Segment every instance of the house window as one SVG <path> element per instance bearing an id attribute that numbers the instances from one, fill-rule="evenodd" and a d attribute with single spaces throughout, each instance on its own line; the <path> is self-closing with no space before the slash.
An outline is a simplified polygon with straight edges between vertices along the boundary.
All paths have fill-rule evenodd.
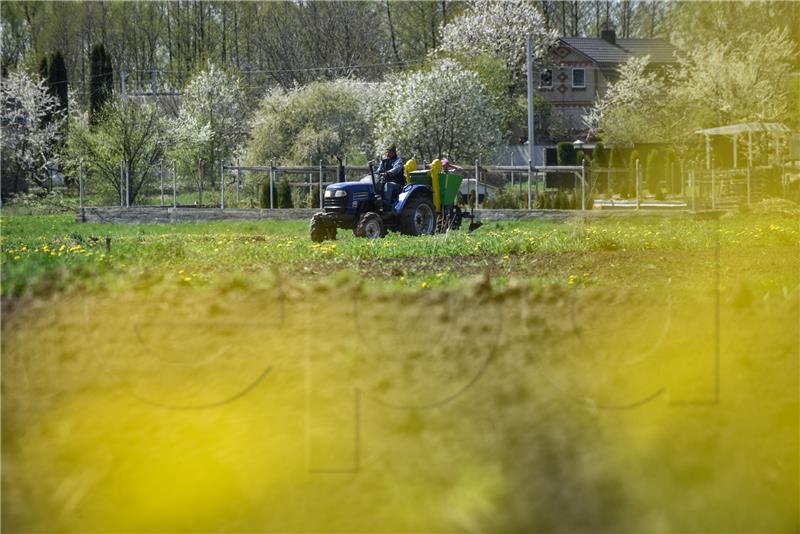
<path id="1" fill-rule="evenodd" d="M 573 88 L 585 88 L 585 69 L 581 68 L 576 68 L 572 70 L 572 84 Z"/>
<path id="2" fill-rule="evenodd" d="M 545 88 L 552 88 L 552 69 L 543 69 L 540 73 L 540 87 Z"/>

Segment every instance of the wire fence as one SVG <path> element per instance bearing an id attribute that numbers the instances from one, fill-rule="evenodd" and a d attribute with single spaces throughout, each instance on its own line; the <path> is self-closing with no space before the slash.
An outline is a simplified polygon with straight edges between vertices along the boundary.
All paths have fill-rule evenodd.
<path id="1" fill-rule="evenodd" d="M 769 196 L 797 200 L 800 183 L 800 168 L 770 165 L 741 169 L 724 169 L 706 168 L 695 162 L 681 162 L 654 185 L 652 180 L 645 180 L 642 161 L 636 159 L 634 167 L 556 166 L 535 167 L 523 166 L 481 165 L 479 161 L 453 171 L 464 176 L 459 197 L 461 203 L 476 208 L 535 209 L 650 208 L 719 209 L 751 204 Z M 116 187 L 108 180 L 88 179 L 81 166 L 78 179 L 80 207 L 117 206 L 248 208 L 319 208 L 327 185 L 343 181 L 355 181 L 369 177 L 370 168 L 363 165 L 336 165 L 280 166 L 273 163 L 257 167 L 223 162 L 211 177 L 181 169 L 176 161 L 162 161 L 134 178 L 121 163 Z"/>

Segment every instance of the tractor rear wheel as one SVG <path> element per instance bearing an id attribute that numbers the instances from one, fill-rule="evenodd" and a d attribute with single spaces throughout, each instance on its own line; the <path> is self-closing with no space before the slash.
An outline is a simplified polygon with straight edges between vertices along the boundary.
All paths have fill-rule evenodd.
<path id="1" fill-rule="evenodd" d="M 381 218 L 376 212 L 367 212 L 362 215 L 354 229 L 354 235 L 357 237 L 362 237 L 370 239 L 377 239 L 386 236 L 385 227 Z"/>
<path id="2" fill-rule="evenodd" d="M 414 236 L 423 235 L 430 235 L 434 233 L 436 224 L 435 208 L 431 199 L 423 195 L 416 195 L 409 200 L 400 215 L 399 228 L 401 233 Z"/>

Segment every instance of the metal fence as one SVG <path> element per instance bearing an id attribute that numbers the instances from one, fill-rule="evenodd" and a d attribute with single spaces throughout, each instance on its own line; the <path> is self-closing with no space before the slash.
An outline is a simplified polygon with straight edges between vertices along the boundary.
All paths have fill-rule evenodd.
<path id="1" fill-rule="evenodd" d="M 790 196 L 791 183 L 785 167 L 766 166 L 743 169 L 727 169 L 703 168 L 695 162 L 678 162 L 672 167 L 666 182 L 667 198 L 653 198 L 644 194 L 642 162 L 637 159 L 633 168 L 615 168 L 588 166 L 530 166 L 496 165 L 482 166 L 478 160 L 471 166 L 463 166 L 457 172 L 465 176 L 461 197 L 477 209 L 498 191 L 504 191 L 516 197 L 516 207 L 527 210 L 544 207 L 535 203 L 537 197 L 550 191 L 568 189 L 580 203 L 580 209 L 588 209 L 592 204 L 603 208 L 680 207 L 693 209 L 716 209 L 751 203 L 767 196 Z M 141 186 L 136 195 L 136 206 L 187 207 L 260 207 L 274 209 L 285 205 L 278 206 L 277 192 L 279 183 L 285 180 L 293 197 L 292 207 L 316 208 L 322 205 L 325 187 L 338 181 L 357 180 L 370 173 L 366 165 L 337 165 L 279 166 L 273 162 L 263 166 L 251 166 L 220 162 L 214 189 L 204 189 L 202 180 L 196 180 L 197 187 L 188 186 L 185 178 L 179 181 L 177 161 L 163 161 L 148 171 L 151 178 L 140 181 Z M 133 200 L 130 171 L 120 164 L 119 192 L 119 207 L 130 207 Z M 82 162 L 79 173 L 79 206 L 86 207 L 87 191 Z M 611 185 L 625 179 L 629 185 L 625 195 L 614 194 Z M 87 196 L 95 200 L 102 196 L 95 193 Z"/>

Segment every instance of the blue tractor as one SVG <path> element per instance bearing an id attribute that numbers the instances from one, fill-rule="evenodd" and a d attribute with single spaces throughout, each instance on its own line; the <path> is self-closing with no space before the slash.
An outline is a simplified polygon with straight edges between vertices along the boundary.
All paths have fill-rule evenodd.
<path id="1" fill-rule="evenodd" d="M 415 171 L 415 162 L 411 160 L 405 164 L 406 185 L 377 180 L 371 162 L 369 166 L 370 175 L 359 181 L 334 183 L 327 187 L 324 194 L 323 212 L 315 213 L 310 222 L 310 236 L 313 242 L 336 239 L 337 228 L 351 229 L 355 236 L 375 239 L 384 237 L 390 230 L 413 236 L 426 235 L 459 229 L 464 218 L 471 218 L 470 232 L 482 224 L 475 221 L 472 213 L 463 211 L 456 204 L 463 176 L 441 172 L 441 161 L 435 160 L 428 170 Z"/>

